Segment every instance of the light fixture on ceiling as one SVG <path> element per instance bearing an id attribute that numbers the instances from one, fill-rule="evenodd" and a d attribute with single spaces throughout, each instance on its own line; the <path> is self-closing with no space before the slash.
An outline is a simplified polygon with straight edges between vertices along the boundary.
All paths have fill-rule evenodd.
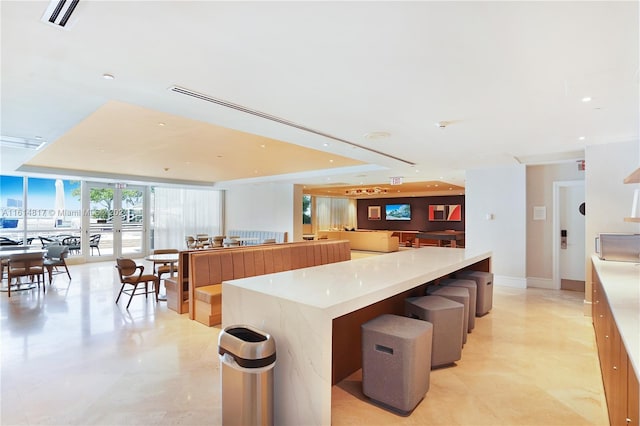
<path id="1" fill-rule="evenodd" d="M 579 139 L 577 140 L 583 141 L 587 138 L 585 136 L 581 136 L 577 138 Z"/>
<path id="2" fill-rule="evenodd" d="M 582 98 L 581 101 L 585 103 L 589 102 L 593 99 L 589 96 L 586 96 Z"/>
<path id="3" fill-rule="evenodd" d="M 6 136 L 2 135 L 0 138 L 0 146 L 6 148 L 14 148 L 23 149 L 38 150 L 47 142 L 41 138 L 39 139 L 34 139 Z"/>
<path id="4" fill-rule="evenodd" d="M 365 133 L 364 138 L 368 140 L 380 140 L 385 139 L 390 137 L 392 135 L 388 132 L 384 131 L 375 131 L 373 132 Z"/>
<path id="5" fill-rule="evenodd" d="M 108 80 L 114 80 L 115 78 L 115 76 L 111 74 L 107 73 L 104 73 L 102 76 L 103 79 Z"/>
<path id="6" fill-rule="evenodd" d="M 385 194 L 388 192 L 387 189 L 382 188 L 378 187 L 367 187 L 365 188 L 355 188 L 349 189 L 345 191 L 345 195 L 374 195 Z"/>

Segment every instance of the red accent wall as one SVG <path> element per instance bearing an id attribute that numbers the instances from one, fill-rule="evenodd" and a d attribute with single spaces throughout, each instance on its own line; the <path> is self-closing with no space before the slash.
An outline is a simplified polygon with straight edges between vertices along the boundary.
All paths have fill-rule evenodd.
<path id="1" fill-rule="evenodd" d="M 464 195 L 451 196 L 415 197 L 382 198 L 376 199 L 357 199 L 357 228 L 362 229 L 389 230 L 400 230 L 404 231 L 413 230 L 425 231 L 448 230 L 452 230 L 465 231 L 465 199 Z M 429 221 L 429 205 L 457 205 L 458 203 L 461 207 L 461 221 Z M 407 221 L 390 220 L 386 220 L 385 215 L 385 206 L 388 204 L 409 204 L 411 207 L 411 220 Z M 382 216 L 380 220 L 368 220 L 368 206 L 380 206 Z"/>

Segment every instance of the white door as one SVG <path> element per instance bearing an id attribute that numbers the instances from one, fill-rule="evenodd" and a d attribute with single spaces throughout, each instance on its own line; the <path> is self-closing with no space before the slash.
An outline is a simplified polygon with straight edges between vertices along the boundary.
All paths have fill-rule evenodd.
<path id="1" fill-rule="evenodd" d="M 560 264 L 560 279 L 580 281 L 585 281 L 585 216 L 580 213 L 580 205 L 584 203 L 585 197 L 584 185 L 578 186 L 568 186 L 560 188 L 560 225 L 561 233 L 566 230 L 566 245 L 563 245 L 561 240 L 559 266 Z"/>
<path id="2" fill-rule="evenodd" d="M 132 257 L 139 257 L 145 254 L 147 245 L 146 238 L 145 216 L 146 191 L 144 187 L 130 186 L 124 184 L 102 183 L 87 182 L 83 191 L 83 202 L 85 210 L 90 212 L 85 218 L 82 246 L 82 252 L 88 260 L 103 260 L 114 259 L 121 256 Z"/>

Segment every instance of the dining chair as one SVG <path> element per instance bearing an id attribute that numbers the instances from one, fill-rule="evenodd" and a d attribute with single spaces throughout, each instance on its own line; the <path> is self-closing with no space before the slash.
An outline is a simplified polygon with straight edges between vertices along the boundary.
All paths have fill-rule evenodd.
<path id="1" fill-rule="evenodd" d="M 65 259 L 67 255 L 69 250 L 69 246 L 59 245 L 50 245 L 47 249 L 44 260 L 44 265 L 48 272 L 49 278 L 49 284 L 52 285 L 52 277 L 55 269 L 56 273 L 61 273 L 64 271 L 58 271 L 58 267 L 64 267 L 70 281 L 71 277 Z"/>
<path id="2" fill-rule="evenodd" d="M 197 245 L 200 247 L 206 247 L 210 246 L 211 243 L 210 238 L 208 234 L 198 234 L 196 235 Z"/>
<path id="3" fill-rule="evenodd" d="M 187 249 L 193 249 L 197 248 L 197 240 L 192 236 L 185 236 L 185 240 L 187 247 Z"/>
<path id="4" fill-rule="evenodd" d="M 62 241 L 62 245 L 64 246 L 68 246 L 70 254 L 79 253 L 81 248 L 80 239 L 80 237 L 68 236 L 70 237 L 65 237 Z"/>
<path id="5" fill-rule="evenodd" d="M 140 295 L 144 294 L 147 299 L 149 293 L 155 293 L 156 302 L 158 302 L 159 280 L 157 276 L 150 274 L 144 274 L 144 265 L 137 265 L 132 259 L 124 258 L 118 258 L 116 261 L 116 267 L 119 273 L 121 285 L 121 288 L 115 302 L 117 304 L 122 294 L 124 293 L 130 296 L 129 300 L 126 306 L 127 310 L 134 295 Z M 138 286 L 144 283 L 144 292 L 138 292 Z M 149 291 L 148 286 L 149 281 L 154 285 L 152 291 Z M 125 286 L 133 286 L 133 289 L 126 289 Z"/>
<path id="6" fill-rule="evenodd" d="M 33 281 L 33 277 L 37 277 L 38 288 L 40 288 L 40 281 L 42 280 L 44 291 L 46 291 L 44 272 L 45 271 L 43 253 L 20 253 L 9 256 L 7 264 L 7 279 L 8 297 L 11 297 L 11 283 L 13 279 L 24 277 L 30 277 Z"/>
<path id="7" fill-rule="evenodd" d="M 223 236 L 214 236 L 212 239 L 212 247 L 222 247 L 223 245 L 223 240 L 227 237 Z"/>
<path id="8" fill-rule="evenodd" d="M 160 282 L 162 279 L 162 274 L 171 274 L 172 270 L 171 263 L 177 263 L 175 262 L 170 262 L 154 261 L 155 275 L 157 275 Z M 179 253 L 179 250 L 175 249 L 154 249 L 151 254 L 175 254 Z M 173 273 L 178 271 L 173 267 Z"/>
<path id="9" fill-rule="evenodd" d="M 51 238 L 41 236 L 37 237 L 39 238 L 41 242 L 42 248 L 46 248 L 50 245 L 59 245 L 62 243 L 58 240 L 55 240 Z"/>
<path id="10" fill-rule="evenodd" d="M 93 256 L 94 247 L 98 251 L 98 255 L 101 256 L 100 250 L 99 247 L 100 242 L 101 234 L 93 234 L 95 235 L 91 235 L 89 240 L 89 244 L 91 251 L 91 255 Z"/>

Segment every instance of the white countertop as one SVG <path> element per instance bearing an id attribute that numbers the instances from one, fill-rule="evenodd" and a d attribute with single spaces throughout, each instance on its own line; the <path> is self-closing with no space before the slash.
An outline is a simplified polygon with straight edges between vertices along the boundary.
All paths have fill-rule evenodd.
<path id="1" fill-rule="evenodd" d="M 592 260 L 602 284 L 616 324 L 637 377 L 640 377 L 640 264 L 631 262 L 604 261 L 593 255 Z"/>
<path id="2" fill-rule="evenodd" d="M 425 247 L 308 268 L 223 282 L 222 315 L 222 328 L 236 324 L 247 324 L 273 336 L 277 346 L 277 359 L 274 371 L 274 408 L 275 424 L 283 426 L 315 425 L 322 426 L 331 424 L 331 404 L 334 319 L 393 296 L 450 273 L 484 260 L 490 261 L 491 253 L 472 252 L 468 249 Z"/>
<path id="3" fill-rule="evenodd" d="M 260 276 L 228 281 L 232 285 L 323 310 L 328 315 L 335 318 L 440 277 L 450 272 L 452 268 L 461 269 L 492 256 L 490 252 L 472 253 L 464 249 L 426 247 L 418 250 L 407 250 L 371 257 Z"/>

